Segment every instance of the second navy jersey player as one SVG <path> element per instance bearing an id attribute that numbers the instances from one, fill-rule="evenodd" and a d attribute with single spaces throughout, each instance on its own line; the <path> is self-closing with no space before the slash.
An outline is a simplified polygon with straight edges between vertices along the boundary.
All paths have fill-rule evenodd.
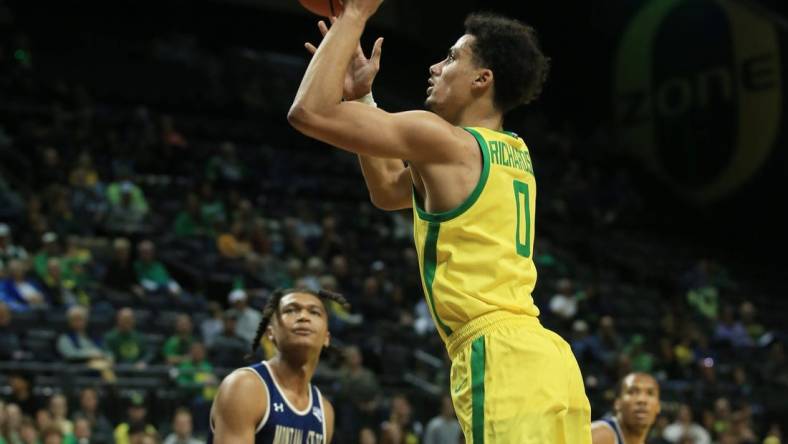
<path id="1" fill-rule="evenodd" d="M 344 298 L 334 293 L 304 289 L 278 290 L 272 293 L 263 311 L 263 315 L 254 340 L 253 353 L 258 347 L 263 335 L 276 346 L 276 352 L 270 359 L 251 366 L 237 369 L 223 380 L 216 395 L 210 414 L 210 444 L 327 444 L 331 442 L 334 428 L 334 410 L 331 404 L 311 382 L 322 351 L 329 343 L 327 300 L 350 308 Z"/>
<path id="2" fill-rule="evenodd" d="M 241 369 L 253 372 L 258 375 L 265 386 L 266 393 L 259 396 L 267 396 L 269 407 L 265 415 L 256 429 L 254 444 L 325 444 L 326 428 L 322 395 L 315 385 L 310 384 L 310 401 L 307 405 L 306 409 L 298 410 L 289 402 L 280 389 L 266 361 L 255 365 Z M 213 443 L 213 436 L 212 432 L 207 443 Z"/>

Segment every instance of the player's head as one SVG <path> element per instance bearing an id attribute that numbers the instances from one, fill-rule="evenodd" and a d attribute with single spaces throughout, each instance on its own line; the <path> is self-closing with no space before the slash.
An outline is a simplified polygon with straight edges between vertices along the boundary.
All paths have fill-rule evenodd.
<path id="1" fill-rule="evenodd" d="M 328 309 L 326 301 L 334 301 L 344 306 L 350 306 L 341 295 L 321 290 L 317 292 L 306 289 L 286 289 L 273 291 L 263 311 L 262 319 L 252 346 L 253 353 L 258 348 L 260 340 L 264 334 L 270 339 L 282 354 L 307 352 L 318 357 L 321 349 L 329 345 L 330 337 L 328 330 Z"/>
<path id="2" fill-rule="evenodd" d="M 639 431 L 648 430 L 654 423 L 661 409 L 659 385 L 654 377 L 645 373 L 630 373 L 619 382 L 617 394 L 614 405 L 616 413 L 623 427 L 632 430 Z"/>
<path id="3" fill-rule="evenodd" d="M 430 67 L 430 86 L 425 104 L 430 109 L 451 122 L 457 119 L 463 110 L 480 100 L 489 102 L 494 110 L 503 114 L 520 105 L 529 103 L 538 97 L 549 72 L 550 60 L 542 52 L 534 29 L 516 20 L 489 13 L 470 14 L 465 20 L 465 33 L 449 50 L 445 59 Z"/>

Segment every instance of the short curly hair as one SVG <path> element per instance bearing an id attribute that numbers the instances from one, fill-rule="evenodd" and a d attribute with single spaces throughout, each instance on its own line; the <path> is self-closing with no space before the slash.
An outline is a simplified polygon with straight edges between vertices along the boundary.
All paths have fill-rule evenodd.
<path id="1" fill-rule="evenodd" d="M 534 29 L 520 21 L 491 13 L 472 13 L 465 20 L 465 33 L 476 37 L 472 47 L 476 64 L 491 69 L 494 75 L 494 105 L 505 113 L 522 104 L 527 104 L 539 97 L 550 70 L 550 59 L 543 54 Z"/>

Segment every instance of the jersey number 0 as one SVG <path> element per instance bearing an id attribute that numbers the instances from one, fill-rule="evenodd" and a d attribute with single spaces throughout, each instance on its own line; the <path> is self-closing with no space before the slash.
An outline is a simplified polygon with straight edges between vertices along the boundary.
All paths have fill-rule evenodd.
<path id="1" fill-rule="evenodd" d="M 531 256 L 531 225 L 529 197 L 529 189 L 528 184 L 514 179 L 514 193 L 516 205 L 516 226 L 515 239 L 516 251 L 518 255 L 528 258 Z"/>

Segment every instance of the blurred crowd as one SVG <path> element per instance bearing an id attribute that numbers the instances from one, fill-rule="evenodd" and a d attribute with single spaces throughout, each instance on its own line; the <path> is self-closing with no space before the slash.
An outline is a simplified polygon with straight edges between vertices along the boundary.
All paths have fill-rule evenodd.
<path id="1" fill-rule="evenodd" d="M 283 124 L 284 109 L 298 82 L 299 58 L 261 53 L 241 58 L 233 49 L 202 50 L 194 38 L 179 36 L 152 41 L 120 85 L 90 74 L 91 69 L 108 72 L 100 60 L 70 60 L 71 79 L 58 76 L 64 60 L 36 48 L 36 38 L 14 22 L 13 10 L 0 2 L 0 85 L 0 186 L 0 397 L 0 443 L 204 443 L 208 411 L 220 379 L 234 368 L 245 365 L 264 302 L 273 288 L 298 286 L 339 291 L 353 304 L 351 310 L 330 306 L 335 347 L 324 355 L 314 380 L 337 407 L 335 442 L 456 444 L 461 438 L 448 396 L 448 362 L 422 294 L 409 212 L 384 213 L 371 207 L 354 159 L 298 137 Z M 617 379 L 632 371 L 650 372 L 661 382 L 663 411 L 652 433 L 653 443 L 778 443 L 788 415 L 788 364 L 785 354 L 784 304 L 736 273 L 736 264 L 706 257 L 702 250 L 641 229 L 644 199 L 626 165 L 604 164 L 586 154 L 585 145 L 606 143 L 603 133 L 587 140 L 535 113 L 514 124 L 532 148 L 540 189 L 535 257 L 540 274 L 535 296 L 544 324 L 568 339 L 580 363 L 595 418 L 611 410 Z M 162 85 L 137 86 L 134 78 L 161 77 Z M 271 356 L 272 344 L 265 344 L 253 360 Z M 263 78 L 276 78 L 274 89 L 260 83 Z M 396 95 L 382 89 L 379 101 Z"/>

